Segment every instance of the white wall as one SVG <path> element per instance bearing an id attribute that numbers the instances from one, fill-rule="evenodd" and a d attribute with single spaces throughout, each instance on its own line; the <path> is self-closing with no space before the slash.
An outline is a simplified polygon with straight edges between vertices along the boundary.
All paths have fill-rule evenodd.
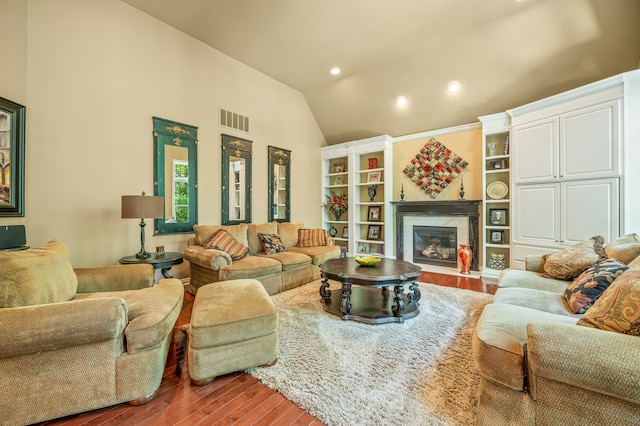
<path id="1" fill-rule="evenodd" d="M 16 66 L 13 74 L 20 76 L 26 68 L 26 101 L 22 89 L 6 95 L 10 85 L 0 79 L 0 95 L 25 104 L 27 109 L 26 172 L 26 217 L 22 220 L 0 218 L 0 223 L 26 223 L 28 245 L 38 246 L 52 239 L 59 239 L 69 246 L 73 266 L 96 266 L 112 264 L 119 258 L 139 250 L 139 220 L 120 219 L 120 196 L 126 194 L 153 193 L 153 162 L 152 115 L 199 127 L 198 162 L 199 224 L 220 224 L 221 150 L 221 133 L 228 133 L 253 141 L 253 222 L 267 222 L 267 146 L 272 145 L 292 150 L 292 220 L 301 220 L 310 226 L 320 226 L 320 186 L 309 183 L 308 176 L 320 176 L 320 147 L 326 143 L 302 94 L 209 47 L 118 0 L 31 0 L 27 2 L 0 0 L 0 17 L 7 10 L 21 14 L 17 31 L 26 35 L 26 66 Z M 217 118 L 219 106 L 250 117 L 252 129 L 249 135 L 219 127 Z M 189 234 L 153 236 L 153 225 L 147 225 L 146 244 L 148 250 L 163 244 L 166 251 L 184 251 Z M 19 48 L 11 54 L 20 62 L 25 56 Z M 177 274 L 188 274 L 183 266 Z M 27 3 L 26 16 L 22 4 Z"/>

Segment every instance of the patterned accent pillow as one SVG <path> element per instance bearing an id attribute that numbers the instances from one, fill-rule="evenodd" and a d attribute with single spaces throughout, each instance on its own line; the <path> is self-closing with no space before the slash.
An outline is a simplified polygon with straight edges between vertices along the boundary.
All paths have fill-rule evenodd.
<path id="1" fill-rule="evenodd" d="M 602 294 L 599 298 L 577 323 L 579 325 L 627 334 L 629 335 L 640 336 L 640 267 L 632 267 L 619 276 Z"/>
<path id="2" fill-rule="evenodd" d="M 281 252 L 285 252 L 287 251 L 278 234 L 269 234 L 257 233 L 263 245 L 264 252 L 268 255 Z"/>
<path id="3" fill-rule="evenodd" d="M 309 247 L 326 246 L 326 234 L 324 229 L 307 229 L 303 228 L 298 230 L 298 247 Z"/>
<path id="4" fill-rule="evenodd" d="M 575 280 L 569 285 L 565 291 L 564 296 L 568 303 L 570 308 L 573 313 L 584 313 L 609 286 L 616 278 L 629 268 L 629 267 L 620 262 L 616 259 L 607 259 L 588 268 Z"/>
<path id="5" fill-rule="evenodd" d="M 207 244 L 205 248 L 211 248 L 223 251 L 229 254 L 233 260 L 239 260 L 245 257 L 249 252 L 249 248 L 236 240 L 231 234 L 224 230 L 219 230 Z"/>
<path id="6" fill-rule="evenodd" d="M 604 240 L 603 236 L 594 236 L 592 240 L 576 244 L 568 248 L 546 256 L 544 268 L 544 276 L 547 277 L 560 280 L 573 280 L 581 274 L 587 269 L 606 257 L 602 248 Z"/>

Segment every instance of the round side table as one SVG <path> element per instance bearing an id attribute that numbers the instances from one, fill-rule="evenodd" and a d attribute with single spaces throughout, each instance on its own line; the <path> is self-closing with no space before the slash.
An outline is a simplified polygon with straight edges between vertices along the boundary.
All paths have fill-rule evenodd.
<path id="1" fill-rule="evenodd" d="M 155 253 L 150 253 L 150 256 L 144 259 L 138 258 L 134 255 L 124 257 L 119 259 L 119 264 L 151 264 L 156 269 L 161 269 L 162 275 L 166 278 L 173 278 L 168 272 L 173 265 L 181 264 L 183 261 L 183 254 L 178 252 L 167 252 L 162 255 L 158 255 Z"/>

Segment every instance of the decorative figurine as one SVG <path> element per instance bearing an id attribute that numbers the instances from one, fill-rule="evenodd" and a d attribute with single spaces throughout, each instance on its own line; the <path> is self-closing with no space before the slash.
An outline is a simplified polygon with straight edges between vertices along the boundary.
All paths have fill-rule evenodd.
<path id="1" fill-rule="evenodd" d="M 370 198 L 370 202 L 374 202 L 377 191 L 377 185 L 372 185 L 368 187 L 368 194 Z"/>
<path id="2" fill-rule="evenodd" d="M 464 196 L 465 192 L 464 191 L 464 185 L 463 180 L 461 177 L 461 182 L 459 196 L 460 194 L 460 200 L 464 200 Z"/>
<path id="3" fill-rule="evenodd" d="M 405 197 L 403 184 L 402 182 L 401 186 L 400 199 L 403 200 L 404 200 Z"/>

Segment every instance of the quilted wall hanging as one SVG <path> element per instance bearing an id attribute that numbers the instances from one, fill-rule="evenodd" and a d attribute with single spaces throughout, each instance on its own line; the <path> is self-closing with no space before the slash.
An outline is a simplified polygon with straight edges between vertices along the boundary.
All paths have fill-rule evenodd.
<path id="1" fill-rule="evenodd" d="M 467 167 L 468 163 L 440 142 L 432 137 L 404 169 L 403 172 L 418 186 L 427 194 L 435 199 L 451 182 L 456 179 L 463 169 Z"/>

